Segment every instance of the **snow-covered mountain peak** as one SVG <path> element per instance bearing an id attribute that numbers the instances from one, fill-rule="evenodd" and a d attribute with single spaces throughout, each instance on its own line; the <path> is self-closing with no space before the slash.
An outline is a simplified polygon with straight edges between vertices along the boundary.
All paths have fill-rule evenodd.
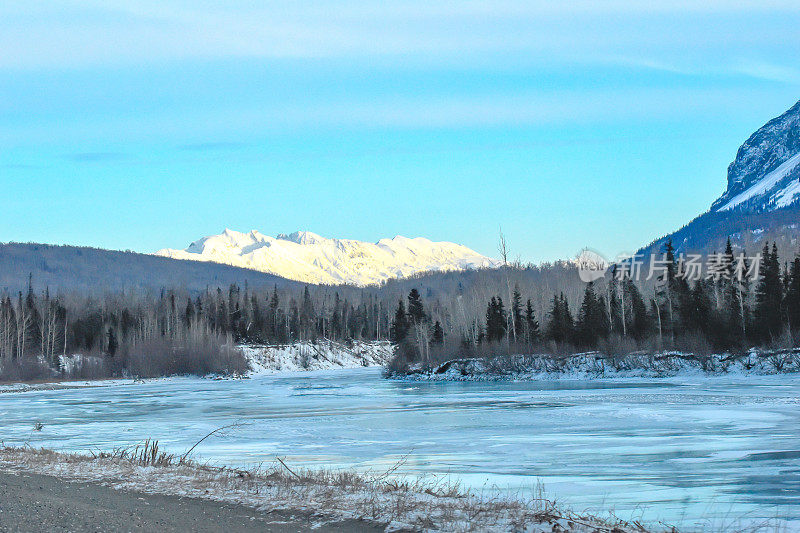
<path id="1" fill-rule="evenodd" d="M 326 238 L 311 232 L 303 231 L 269 237 L 255 230 L 245 233 L 227 229 L 220 234 L 202 238 L 183 250 L 166 249 L 157 251 L 156 255 L 181 259 L 218 262 L 274 274 L 286 278 L 310 283 L 329 284 L 347 283 L 361 286 L 381 283 L 389 279 L 407 276 L 428 271 L 445 271 L 497 267 L 500 263 L 463 246 L 447 242 L 434 242 L 421 237 L 411 238 L 400 236 L 371 243 L 347 239 Z"/>
<path id="2" fill-rule="evenodd" d="M 711 205 L 711 211 L 738 210 L 755 212 L 760 211 L 769 211 L 790 205 L 800 199 L 800 100 L 791 108 L 756 131 L 739 149 L 735 159 L 729 166 L 727 189 L 723 195 Z"/>
<path id="3" fill-rule="evenodd" d="M 297 231 L 288 235 L 284 234 L 280 234 L 276 237 L 279 239 L 288 241 L 303 245 L 311 245 L 330 241 L 330 240 L 308 231 Z"/>

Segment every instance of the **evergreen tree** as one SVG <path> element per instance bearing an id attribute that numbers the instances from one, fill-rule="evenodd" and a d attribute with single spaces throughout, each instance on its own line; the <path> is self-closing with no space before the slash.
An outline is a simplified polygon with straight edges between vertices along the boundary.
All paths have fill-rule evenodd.
<path id="1" fill-rule="evenodd" d="M 501 297 L 492 297 L 487 307 L 486 318 L 486 339 L 490 342 L 502 340 L 506 333 L 507 323 L 507 317 Z"/>
<path id="2" fill-rule="evenodd" d="M 184 314 L 184 322 L 187 328 L 190 328 L 195 315 L 195 308 L 191 298 L 187 298 L 187 303 L 186 308 Z"/>
<path id="3" fill-rule="evenodd" d="M 518 285 L 515 285 L 512 297 L 511 314 L 511 318 L 513 322 L 514 343 L 521 339 L 524 331 L 521 295 Z"/>
<path id="4" fill-rule="evenodd" d="M 691 306 L 688 311 L 687 321 L 690 331 L 699 331 L 706 335 L 713 334 L 718 337 L 724 335 L 713 316 L 713 311 L 714 307 L 711 297 L 711 293 L 710 280 L 699 279 L 696 280 L 691 293 Z"/>
<path id="5" fill-rule="evenodd" d="M 341 309 L 341 304 L 339 294 L 337 291 L 335 294 L 333 311 L 330 322 L 331 337 L 334 340 L 342 335 L 341 330 L 342 326 Z"/>
<path id="6" fill-rule="evenodd" d="M 762 254 L 763 256 L 759 280 L 756 291 L 756 303 L 754 312 L 755 324 L 754 334 L 759 342 L 770 342 L 778 337 L 782 329 L 781 311 L 782 295 L 782 284 L 780 268 L 777 252 L 777 248 L 774 242 L 771 250 L 766 242 Z"/>
<path id="7" fill-rule="evenodd" d="M 658 284 L 655 290 L 654 310 L 659 322 L 662 335 L 666 333 L 669 337 L 673 346 L 676 330 L 676 322 L 679 317 L 679 311 L 677 303 L 676 278 L 678 267 L 675 256 L 675 250 L 671 240 L 665 244 L 663 261 L 664 272 L 657 277 Z"/>
<path id="8" fill-rule="evenodd" d="M 41 323 L 41 317 L 37 306 L 33 287 L 32 274 L 29 273 L 28 287 L 25 302 L 25 314 L 28 318 L 28 325 L 25 332 L 33 339 L 38 339 L 41 335 L 40 325 Z"/>
<path id="9" fill-rule="evenodd" d="M 794 258 L 791 264 L 789 276 L 789 280 L 784 301 L 788 321 L 791 332 L 794 334 L 800 331 L 800 254 Z"/>
<path id="10" fill-rule="evenodd" d="M 566 299 L 563 293 L 553 297 L 551 310 L 549 314 L 549 321 L 547 327 L 547 338 L 559 343 L 572 341 L 574 322 Z"/>
<path id="11" fill-rule="evenodd" d="M 118 346 L 118 342 L 113 328 L 109 328 L 107 332 L 107 344 L 108 342 L 107 350 L 107 354 L 112 357 L 116 354 Z"/>
<path id="12" fill-rule="evenodd" d="M 314 324 L 316 320 L 314 306 L 310 294 L 308 285 L 304 286 L 303 299 L 300 310 L 300 327 L 302 334 L 306 337 L 311 337 L 314 330 Z"/>
<path id="13" fill-rule="evenodd" d="M 604 307 L 594 290 L 594 282 L 588 282 L 585 288 L 584 296 L 578 317 L 576 328 L 576 339 L 579 344 L 587 348 L 595 348 L 599 339 L 604 338 L 607 334 L 607 324 Z"/>
<path id="14" fill-rule="evenodd" d="M 432 344 L 442 345 L 444 341 L 444 332 L 440 322 L 437 320 L 434 324 L 432 336 L 431 340 Z"/>
<path id="15" fill-rule="evenodd" d="M 608 318 L 610 331 L 619 335 L 626 335 L 626 329 L 624 320 L 623 301 L 621 292 L 619 288 L 618 270 L 616 263 L 612 268 L 610 278 L 608 284 Z"/>
<path id="16" fill-rule="evenodd" d="M 687 276 L 686 267 L 682 257 L 676 261 L 676 269 L 674 278 L 672 280 L 670 289 L 674 309 L 677 313 L 673 312 L 673 335 L 679 336 L 687 331 L 695 328 L 696 326 L 692 321 L 691 317 L 694 304 L 692 293 Z"/>
<path id="17" fill-rule="evenodd" d="M 390 329 L 390 339 L 395 344 L 400 344 L 406 337 L 410 328 L 409 318 L 406 312 L 404 302 L 400 300 L 393 320 Z"/>
<path id="18" fill-rule="evenodd" d="M 719 280 L 722 306 L 719 310 L 720 322 L 721 345 L 725 348 L 736 347 L 742 343 L 745 329 L 744 324 L 744 308 L 742 283 L 746 283 L 743 274 L 739 280 L 734 262 L 733 250 L 730 238 L 728 238 L 723 256 L 724 275 Z"/>
<path id="19" fill-rule="evenodd" d="M 532 344 L 538 341 L 540 336 L 540 327 L 538 322 L 536 319 L 530 298 L 528 299 L 526 304 L 525 317 L 525 322 L 526 342 Z"/>
<path id="20" fill-rule="evenodd" d="M 274 286 L 272 294 L 269 301 L 269 311 L 267 319 L 267 325 L 269 336 L 274 343 L 278 338 L 279 320 L 278 312 L 280 304 L 277 290 L 277 286 Z"/>
<path id="21" fill-rule="evenodd" d="M 647 307 L 640 292 L 633 281 L 630 277 L 626 277 L 623 282 L 623 287 L 624 297 L 629 310 L 626 314 L 626 319 L 628 322 L 626 325 L 626 331 L 636 339 L 640 341 L 647 337 L 650 332 L 651 324 L 650 318 L 647 311 Z"/>
<path id="22" fill-rule="evenodd" d="M 420 324 L 426 321 L 426 316 L 420 295 L 416 288 L 412 288 L 408 296 L 408 314 L 411 324 Z"/>

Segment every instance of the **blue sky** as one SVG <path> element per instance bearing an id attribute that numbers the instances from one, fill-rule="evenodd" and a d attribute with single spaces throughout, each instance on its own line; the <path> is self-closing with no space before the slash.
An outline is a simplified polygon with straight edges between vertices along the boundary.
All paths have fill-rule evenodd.
<path id="1" fill-rule="evenodd" d="M 195 239 L 230 228 L 276 234 L 302 229 L 325 235 L 372 241 L 398 234 L 458 242 L 495 256 L 498 227 L 502 225 L 514 257 L 533 262 L 573 256 L 586 245 L 612 256 L 633 249 L 677 228 L 704 210 L 724 190 L 727 165 L 750 133 L 800 99 L 800 8 L 798 2 L 682 2 L 576 1 L 567 3 L 501 0 L 490 2 L 291 2 L 142 0 L 138 1 L 37 1 L 0 4 L 0 241 L 67 243 L 149 252 L 163 247 L 182 248 Z"/>

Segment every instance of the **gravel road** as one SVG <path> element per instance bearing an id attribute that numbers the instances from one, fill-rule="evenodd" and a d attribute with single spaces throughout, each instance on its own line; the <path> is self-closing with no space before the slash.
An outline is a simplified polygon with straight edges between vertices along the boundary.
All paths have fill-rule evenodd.
<path id="1" fill-rule="evenodd" d="M 320 532 L 358 532 L 383 531 L 378 526 L 354 520 L 315 527 L 318 520 L 306 514 L 266 513 L 247 507 L 220 503 L 206 500 L 120 491 L 94 484 L 67 482 L 54 477 L 32 474 L 15 474 L 0 473 L 0 532 L 181 532 L 273 532 L 284 533 L 314 530 Z"/>

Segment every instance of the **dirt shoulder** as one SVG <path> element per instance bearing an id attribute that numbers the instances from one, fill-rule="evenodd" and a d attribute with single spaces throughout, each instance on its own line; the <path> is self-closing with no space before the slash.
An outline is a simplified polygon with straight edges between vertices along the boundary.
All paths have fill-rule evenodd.
<path id="1" fill-rule="evenodd" d="M 157 442 L 148 440 L 137 446 L 93 454 L 62 453 L 46 449 L 0 446 L 0 532 L 13 531 L 306 531 L 310 530 L 331 531 L 527 531 L 539 533 L 563 531 L 586 533 L 603 531 L 643 533 L 646 529 L 640 524 L 572 512 L 540 494 L 524 498 L 487 495 L 462 488 L 460 484 L 441 477 L 396 477 L 391 470 L 381 474 L 329 469 L 305 470 L 291 467 L 278 457 L 274 463 L 245 470 L 197 463 L 161 450 Z"/>
<path id="2" fill-rule="evenodd" d="M 83 532 L 127 531 L 134 532 L 182 532 L 186 531 L 209 532 L 276 532 L 283 533 L 307 531 L 313 528 L 321 532 L 354 532 L 383 530 L 370 523 L 356 520 L 320 524 L 309 514 L 259 511 L 250 507 L 222 503 L 203 499 L 161 495 L 114 489 L 99 484 L 64 481 L 55 477 L 29 473 L 10 474 L 0 472 L 0 532 L 60 531 Z"/>

